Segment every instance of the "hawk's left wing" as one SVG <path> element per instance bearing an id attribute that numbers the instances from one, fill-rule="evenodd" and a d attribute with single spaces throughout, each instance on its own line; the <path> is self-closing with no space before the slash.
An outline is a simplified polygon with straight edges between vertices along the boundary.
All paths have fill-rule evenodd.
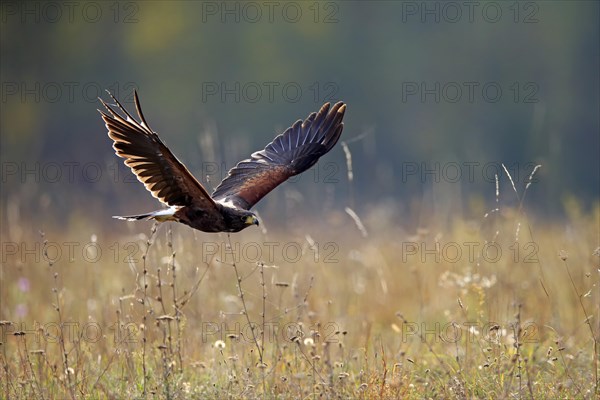
<path id="1" fill-rule="evenodd" d="M 124 115 L 123 117 L 101 99 L 102 104 L 106 107 L 108 113 L 99 110 L 107 128 L 109 137 L 114 141 L 113 147 L 117 155 L 125 159 L 125 163 L 153 196 L 168 206 L 186 206 L 195 205 L 206 210 L 216 210 L 216 205 L 205 189 L 188 170 L 172 153 L 156 134 L 148 125 L 142 113 L 137 93 L 134 91 L 134 99 L 140 122 L 136 121 L 109 92 L 118 107 Z"/>

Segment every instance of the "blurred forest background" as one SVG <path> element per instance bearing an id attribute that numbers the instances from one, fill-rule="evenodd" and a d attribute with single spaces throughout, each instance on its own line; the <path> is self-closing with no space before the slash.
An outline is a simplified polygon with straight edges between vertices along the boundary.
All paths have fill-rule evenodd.
<path id="1" fill-rule="evenodd" d="M 599 4 L 595 1 L 480 2 L 401 2 L 379 1 L 318 2 L 1 2 L 1 101 L 2 221 L 31 220 L 34 229 L 72 221 L 122 227 L 108 216 L 157 209 L 157 204 L 115 156 L 98 112 L 97 96 L 108 97 L 102 90 L 109 89 L 133 112 L 132 89 L 138 89 L 146 119 L 176 154 L 202 182 L 213 188 L 234 164 L 258 150 L 297 119 L 304 118 L 327 101 L 344 100 L 348 105 L 343 136 L 352 155 L 354 182 L 348 183 L 346 160 L 341 145 L 320 161 L 318 168 L 270 195 L 257 209 L 272 222 L 289 208 L 319 214 L 315 209 L 351 204 L 359 214 L 386 209 L 389 220 L 419 226 L 449 215 L 479 217 L 495 203 L 494 174 L 500 175 L 500 202 L 515 203 L 515 197 L 501 163 L 506 165 L 520 193 L 534 165 L 543 165 L 526 197 L 530 214 L 561 217 L 567 202 L 575 200 L 586 210 L 598 201 L 600 189 L 599 154 Z"/>

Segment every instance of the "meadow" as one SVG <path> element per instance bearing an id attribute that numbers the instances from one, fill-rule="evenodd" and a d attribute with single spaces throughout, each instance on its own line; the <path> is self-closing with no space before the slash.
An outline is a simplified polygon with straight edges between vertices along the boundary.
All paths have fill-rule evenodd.
<path id="1" fill-rule="evenodd" d="M 0 400 L 187 399 L 600 399 L 600 117 L 600 80 L 599 1 L 388 1 L 31 1 L 0 1 Z M 342 139 L 309 170 L 284 182 L 256 204 L 261 224 L 234 234 L 206 234 L 176 223 L 124 222 L 110 216 L 144 213 L 161 207 L 116 154 L 98 109 L 105 110 L 98 97 L 112 103 L 106 89 L 135 115 L 134 91 L 138 91 L 147 123 L 210 193 L 230 169 L 328 101 L 347 103 Z"/>
<path id="2" fill-rule="evenodd" d="M 277 226 L 230 235 L 207 235 L 176 224 L 127 223 L 129 233 L 99 233 L 81 237 L 86 230 L 72 222 L 68 229 L 28 234 L 16 228 L 27 223 L 14 216 L 2 247 L 1 294 L 0 397 L 6 399 L 60 399 L 349 398 L 420 398 L 493 399 L 598 398 L 598 352 L 600 304 L 598 231 L 600 206 L 586 212 L 573 200 L 565 202 L 565 218 L 553 220 L 527 216 L 527 207 L 494 209 L 476 219 L 455 218 L 443 227 L 393 225 L 381 209 L 359 216 L 350 210 L 329 211 L 325 221 L 308 217 Z"/>

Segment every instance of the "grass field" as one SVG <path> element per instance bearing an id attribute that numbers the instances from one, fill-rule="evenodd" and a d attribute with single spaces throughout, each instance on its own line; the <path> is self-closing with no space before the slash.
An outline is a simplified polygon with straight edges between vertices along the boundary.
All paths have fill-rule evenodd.
<path id="1" fill-rule="evenodd" d="M 131 224 L 131 235 L 91 234 L 76 224 L 59 234 L 46 232 L 34 238 L 10 226 L 2 250 L 0 397 L 7 399 L 158 398 L 162 399 L 217 398 L 586 398 L 598 398 L 598 344 L 600 328 L 599 243 L 600 206 L 584 214 L 573 201 L 565 204 L 568 217 L 559 221 L 528 218 L 524 212 L 505 208 L 476 220 L 454 219 L 446 228 L 395 227 L 365 214 L 363 233 L 344 211 L 327 215 L 329 229 L 317 221 L 295 222 L 295 229 L 249 230 L 238 235 L 208 235 L 168 223 L 151 232 L 149 223 Z"/>

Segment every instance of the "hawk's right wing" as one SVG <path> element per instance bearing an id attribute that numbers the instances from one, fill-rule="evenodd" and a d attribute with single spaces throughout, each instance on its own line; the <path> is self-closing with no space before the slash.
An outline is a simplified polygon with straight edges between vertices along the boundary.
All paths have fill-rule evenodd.
<path id="1" fill-rule="evenodd" d="M 248 210 L 273 189 L 291 177 L 305 171 L 314 165 L 320 157 L 330 151 L 340 138 L 343 128 L 343 119 L 346 107 L 345 103 L 339 102 L 332 107 L 328 103 L 324 104 L 318 113 L 312 113 L 303 121 L 299 120 L 282 134 L 278 136 L 262 150 L 252 154 L 250 159 L 243 160 L 230 170 L 227 177 L 221 182 L 212 195 L 213 199 L 226 202 L 230 201 L 236 206 Z"/>

